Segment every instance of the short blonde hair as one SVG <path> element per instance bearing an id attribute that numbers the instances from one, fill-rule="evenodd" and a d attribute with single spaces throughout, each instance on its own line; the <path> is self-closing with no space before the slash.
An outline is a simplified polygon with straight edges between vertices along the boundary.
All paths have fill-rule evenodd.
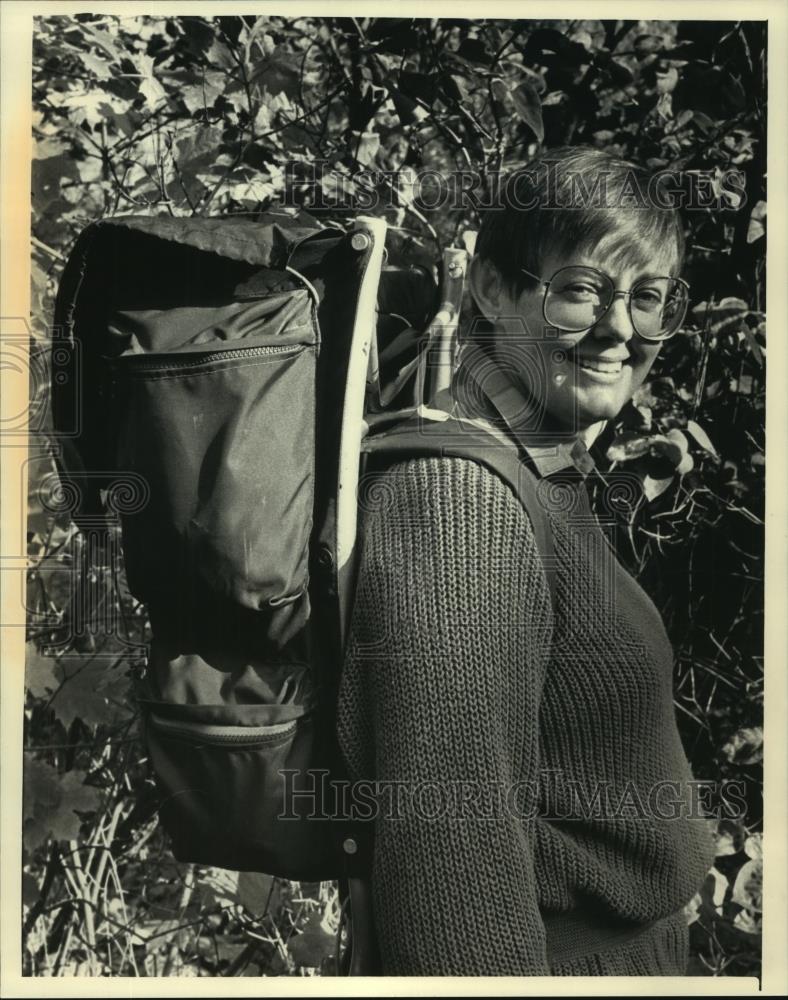
<path id="1" fill-rule="evenodd" d="M 535 286 L 537 280 L 523 273 L 522 268 L 540 276 L 543 262 L 554 251 L 566 257 L 592 250 L 604 244 L 606 257 L 614 263 L 631 261 L 645 268 L 657 259 L 667 274 L 678 276 L 684 261 L 685 243 L 680 215 L 676 208 L 653 196 L 658 187 L 659 176 L 599 149 L 579 146 L 554 149 L 506 178 L 498 205 L 485 209 L 474 252 L 494 265 L 508 285 L 518 292 Z"/>

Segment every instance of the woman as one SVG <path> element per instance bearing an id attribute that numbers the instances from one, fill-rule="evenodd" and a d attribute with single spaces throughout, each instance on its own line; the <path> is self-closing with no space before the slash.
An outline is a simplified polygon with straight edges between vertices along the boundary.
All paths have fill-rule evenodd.
<path id="1" fill-rule="evenodd" d="M 692 777 L 677 733 L 672 702 L 672 652 L 656 607 L 616 560 L 588 506 L 585 479 L 595 471 L 586 447 L 643 382 L 665 338 L 676 332 L 686 310 L 686 287 L 679 278 L 684 244 L 676 212 L 638 203 L 632 183 L 646 192 L 645 177 L 631 166 L 596 150 L 562 149 L 510 178 L 503 207 L 486 212 L 470 272 L 471 293 L 484 323 L 473 325 L 454 388 L 455 415 L 515 440 L 538 483 L 555 550 L 554 598 L 530 517 L 510 488 L 484 465 L 457 457 L 413 458 L 387 471 L 387 504 L 366 511 L 364 544 L 350 648 L 340 698 L 340 740 L 352 778 L 373 779 L 389 792 L 376 817 L 371 882 L 375 925 L 383 974 L 682 975 L 687 963 L 687 927 L 683 911 L 714 860 L 710 832 L 692 796 Z"/>

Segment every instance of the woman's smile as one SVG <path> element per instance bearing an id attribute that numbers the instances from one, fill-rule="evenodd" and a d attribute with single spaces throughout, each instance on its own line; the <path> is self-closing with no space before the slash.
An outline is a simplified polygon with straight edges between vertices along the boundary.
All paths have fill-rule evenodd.
<path id="1" fill-rule="evenodd" d="M 569 360 L 573 363 L 580 375 L 588 378 L 592 381 L 604 384 L 613 384 L 619 381 L 624 375 L 630 360 L 628 355 L 623 358 L 610 358 L 603 356 L 570 356 Z"/>

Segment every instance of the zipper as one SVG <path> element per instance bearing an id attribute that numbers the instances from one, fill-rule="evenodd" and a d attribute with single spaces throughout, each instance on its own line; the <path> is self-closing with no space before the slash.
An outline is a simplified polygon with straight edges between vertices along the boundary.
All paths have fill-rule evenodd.
<path id="1" fill-rule="evenodd" d="M 201 352 L 197 357 L 191 358 L 187 355 L 175 354 L 163 354 L 155 356 L 135 355 L 112 359 L 113 367 L 120 369 L 130 368 L 151 371 L 177 369 L 179 370 L 197 367 L 218 361 L 231 360 L 240 357 L 278 355 L 300 351 L 304 345 L 276 345 L 226 349 L 218 351 Z"/>
<path id="2" fill-rule="evenodd" d="M 297 721 L 293 720 L 283 723 L 265 726 L 231 726 L 192 722 L 181 720 L 176 721 L 167 719 L 152 713 L 150 719 L 155 729 L 165 735 L 212 745 L 253 746 L 277 741 L 296 730 Z"/>

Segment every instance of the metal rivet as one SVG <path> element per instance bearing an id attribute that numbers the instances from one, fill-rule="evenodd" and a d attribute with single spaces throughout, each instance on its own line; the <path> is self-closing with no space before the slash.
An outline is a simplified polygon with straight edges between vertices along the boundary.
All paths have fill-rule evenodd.
<path id="1" fill-rule="evenodd" d="M 366 250 L 370 244 L 370 238 L 366 233 L 360 232 L 355 232 L 351 239 L 351 245 L 353 249 L 360 252 Z"/>
<path id="2" fill-rule="evenodd" d="M 343 849 L 346 854 L 353 855 L 357 853 L 358 847 L 357 843 L 353 837 L 349 837 L 344 840 L 343 845 Z"/>

